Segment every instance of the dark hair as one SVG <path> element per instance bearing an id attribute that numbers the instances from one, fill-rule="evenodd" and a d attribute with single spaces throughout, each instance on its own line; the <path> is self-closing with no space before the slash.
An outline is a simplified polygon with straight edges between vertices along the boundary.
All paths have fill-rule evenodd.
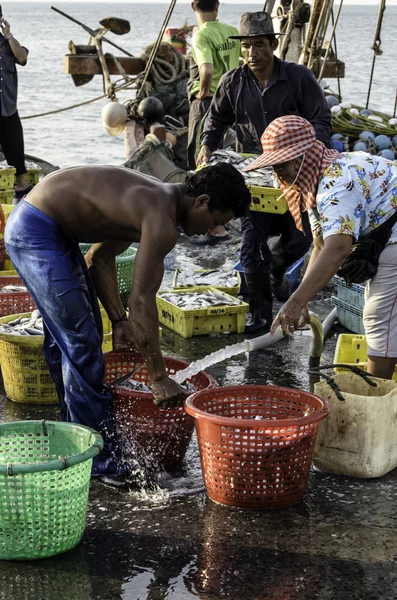
<path id="1" fill-rule="evenodd" d="M 211 12 L 215 10 L 219 0 L 193 0 L 194 5 L 199 11 L 204 12 Z"/>
<path id="2" fill-rule="evenodd" d="M 213 212 L 217 210 L 224 213 L 230 210 L 233 212 L 235 218 L 245 216 L 248 212 L 251 201 L 251 197 L 243 176 L 238 170 L 231 165 L 226 163 L 219 163 L 215 165 L 205 167 L 187 176 L 185 183 L 187 194 L 196 198 L 203 194 L 207 194 L 210 198 L 208 205 L 209 212 Z"/>

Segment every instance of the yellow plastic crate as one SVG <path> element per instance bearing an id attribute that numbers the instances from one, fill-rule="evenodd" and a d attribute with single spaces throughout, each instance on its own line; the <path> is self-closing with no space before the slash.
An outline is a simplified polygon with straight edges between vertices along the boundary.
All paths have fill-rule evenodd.
<path id="1" fill-rule="evenodd" d="M 353 334 L 340 334 L 338 338 L 334 356 L 334 363 L 340 363 L 357 366 L 366 372 L 367 368 L 367 347 L 366 336 Z M 338 373 L 346 372 L 347 370 L 336 366 L 335 371 Z M 394 372 L 393 379 L 397 381 L 397 366 Z"/>
<path id="2" fill-rule="evenodd" d="M 27 169 L 27 174 L 26 172 L 25 177 L 29 185 L 35 185 L 40 182 L 39 181 L 41 170 L 41 168 L 37 167 L 39 168 L 33 168 Z"/>
<path id="3" fill-rule="evenodd" d="M 7 220 L 12 211 L 15 207 L 14 205 L 9 204 L 5 204 L 1 203 L 5 217 L 5 221 L 7 222 Z"/>
<path id="4" fill-rule="evenodd" d="M 167 293 L 171 293 L 175 290 L 162 290 L 157 293 L 157 305 L 160 323 L 185 338 L 189 338 L 200 335 L 208 335 L 214 332 L 219 333 L 232 332 L 243 333 L 245 328 L 245 321 L 248 304 L 243 302 L 238 306 L 217 306 L 192 310 L 184 310 L 174 305 L 161 297 L 161 294 Z M 209 290 L 223 294 L 227 299 L 229 295 L 210 287 L 197 287 L 194 291 L 201 291 L 205 292 Z M 191 293 L 192 288 L 178 290 L 178 294 Z"/>
<path id="5" fill-rule="evenodd" d="M 12 205 L 13 197 L 14 199 L 14 190 L 12 189 L 13 190 L 0 191 L 0 203 L 3 205 L 8 205 L 6 206 Z"/>
<path id="6" fill-rule="evenodd" d="M 0 189 L 1 191 L 6 190 L 13 190 L 15 181 L 15 177 L 16 169 L 12 167 L 1 169 L 0 170 Z"/>
<path id="7" fill-rule="evenodd" d="M 288 210 L 288 205 L 280 189 L 269 187 L 269 188 L 257 186 L 248 186 L 252 199 L 250 207 L 251 211 L 272 213 L 273 214 L 285 214 Z"/>
<path id="8" fill-rule="evenodd" d="M 233 273 L 234 273 L 238 280 L 238 284 L 234 287 L 230 287 L 212 286 L 213 288 L 233 296 L 237 296 L 240 290 L 241 284 L 241 276 L 239 272 L 233 269 Z M 178 286 L 178 278 L 183 269 L 177 269 L 174 274 L 173 283 L 173 289 L 177 290 L 186 288 L 186 286 Z M 202 288 L 208 286 L 190 286 L 187 288 L 191 291 L 196 291 Z M 192 272 L 196 273 L 199 272 L 205 273 L 211 271 L 207 269 L 199 269 Z"/>

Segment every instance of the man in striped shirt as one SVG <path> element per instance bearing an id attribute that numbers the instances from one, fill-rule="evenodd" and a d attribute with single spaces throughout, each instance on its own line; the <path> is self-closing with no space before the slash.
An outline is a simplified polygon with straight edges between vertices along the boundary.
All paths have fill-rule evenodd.
<path id="1" fill-rule="evenodd" d="M 0 144 L 7 163 L 16 168 L 16 195 L 22 197 L 30 188 L 25 176 L 26 172 L 23 134 L 22 125 L 17 110 L 17 99 L 18 85 L 16 64 L 23 66 L 27 64 L 28 49 L 20 45 L 11 32 L 10 24 L 3 18 L 0 6 Z"/>

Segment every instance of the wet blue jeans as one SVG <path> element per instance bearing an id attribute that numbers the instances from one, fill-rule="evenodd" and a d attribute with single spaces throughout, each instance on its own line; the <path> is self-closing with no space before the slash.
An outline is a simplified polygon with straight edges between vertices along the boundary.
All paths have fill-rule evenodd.
<path id="1" fill-rule="evenodd" d="M 112 393 L 104 383 L 104 363 L 101 347 L 103 331 L 99 306 L 94 286 L 77 243 L 66 238 L 60 226 L 52 219 L 22 199 L 10 216 L 6 227 L 5 238 L 7 250 L 11 260 L 35 302 L 43 318 L 44 326 L 44 354 L 59 397 L 61 420 L 85 425 L 101 432 L 105 441 L 105 449 L 94 459 L 93 475 L 112 474 L 123 471 L 119 456 L 115 434 Z"/>

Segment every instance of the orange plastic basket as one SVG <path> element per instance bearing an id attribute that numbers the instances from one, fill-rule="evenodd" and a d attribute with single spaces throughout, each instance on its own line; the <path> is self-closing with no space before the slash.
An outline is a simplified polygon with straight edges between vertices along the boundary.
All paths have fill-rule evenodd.
<path id="1" fill-rule="evenodd" d="M 153 402 L 152 394 L 148 392 L 136 392 L 115 387 L 113 390 L 115 418 L 123 445 L 123 450 L 126 456 L 137 454 L 141 457 L 145 457 L 146 467 L 155 471 L 161 469 L 172 471 L 179 467 L 186 453 L 194 428 L 194 421 L 184 410 L 183 406 L 170 409 L 159 408 Z M 111 385 L 113 381 L 131 372 L 140 365 L 144 365 L 144 361 L 140 354 L 133 352 L 115 352 L 104 353 L 105 371 L 105 381 Z M 204 372 L 200 372 L 189 380 L 197 390 L 203 390 L 217 385 L 212 376 Z M 167 372 L 171 375 L 186 367 L 187 363 L 183 361 L 165 357 L 164 359 Z M 149 384 L 149 375 L 146 367 L 142 366 L 133 378 L 146 384 Z"/>
<path id="2" fill-rule="evenodd" d="M 0 276 L 0 317 L 10 315 L 22 313 L 32 312 L 36 307 L 34 302 L 28 291 L 10 292 L 1 292 L 2 288 L 9 285 L 24 285 L 21 279 L 17 276 Z"/>
<path id="3" fill-rule="evenodd" d="M 278 508 L 300 502 L 306 488 L 319 421 L 327 416 L 329 409 L 327 402 L 313 394 L 293 389 L 269 386 L 234 386 L 216 388 L 195 393 L 186 400 L 185 407 L 187 412 L 195 418 L 204 480 L 208 495 L 214 501 L 222 504 L 244 508 L 261 509 Z"/>

